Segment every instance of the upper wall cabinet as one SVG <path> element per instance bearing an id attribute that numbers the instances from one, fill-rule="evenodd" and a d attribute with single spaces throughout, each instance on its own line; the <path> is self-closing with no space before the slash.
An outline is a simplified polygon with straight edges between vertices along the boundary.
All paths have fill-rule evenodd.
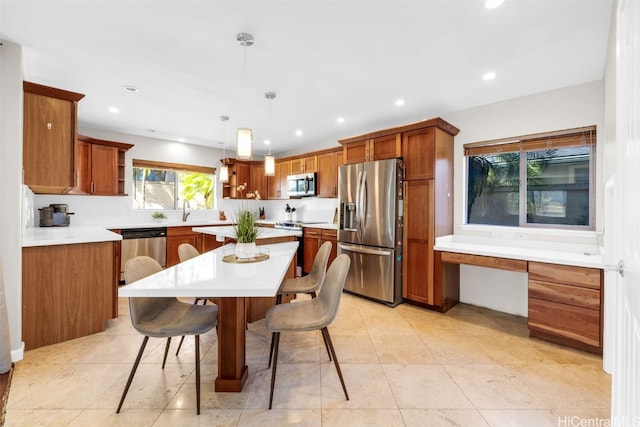
<path id="1" fill-rule="evenodd" d="M 75 171 L 76 177 L 75 188 L 68 193 L 77 194 L 87 194 L 111 196 L 116 195 L 125 196 L 125 153 L 134 145 L 110 141 L 100 140 L 80 135 L 77 139 L 75 151 Z"/>
<path id="2" fill-rule="evenodd" d="M 23 164 L 24 184 L 28 185 L 34 193 L 47 194 L 61 194 L 67 192 L 74 187 L 75 180 L 74 165 L 74 153 L 77 128 L 77 104 L 85 95 L 24 81 L 23 84 L 24 98 L 23 135 Z"/>
<path id="3" fill-rule="evenodd" d="M 317 172 L 317 156 L 313 155 L 310 155 L 305 157 L 290 160 L 290 164 L 289 168 L 291 175 L 299 174 Z"/>
<path id="4" fill-rule="evenodd" d="M 318 197 L 330 198 L 334 198 L 338 197 L 338 169 L 343 163 L 343 150 L 319 154 L 317 155 L 318 163 Z"/>
<path id="5" fill-rule="evenodd" d="M 392 134 L 364 139 L 352 138 L 344 139 L 338 141 L 343 144 L 344 160 L 345 164 L 361 163 L 362 162 L 389 159 L 401 157 L 401 143 L 400 134 Z"/>

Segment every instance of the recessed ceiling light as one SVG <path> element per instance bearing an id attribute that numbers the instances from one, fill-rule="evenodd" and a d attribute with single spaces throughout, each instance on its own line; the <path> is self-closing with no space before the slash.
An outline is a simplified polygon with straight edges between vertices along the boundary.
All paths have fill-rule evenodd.
<path id="1" fill-rule="evenodd" d="M 138 92 L 138 88 L 134 86 L 130 85 L 124 85 L 123 88 L 125 91 L 132 92 Z"/>
<path id="2" fill-rule="evenodd" d="M 483 80 L 487 81 L 495 79 L 496 75 L 496 73 L 494 72 L 487 72 L 482 76 Z"/>
<path id="3" fill-rule="evenodd" d="M 296 136 L 302 136 L 303 134 L 302 130 L 296 130 L 295 133 Z"/>
<path id="4" fill-rule="evenodd" d="M 401 106 L 405 105 L 405 103 L 404 99 L 399 99 L 395 101 L 395 105 L 397 106 Z"/>
<path id="5" fill-rule="evenodd" d="M 157 131 L 154 129 L 148 129 L 146 130 L 150 133 L 154 133 Z"/>
<path id="6" fill-rule="evenodd" d="M 266 139 L 265 141 L 264 139 L 264 144 L 266 145 L 270 145 L 270 140 Z"/>
<path id="7" fill-rule="evenodd" d="M 344 117 L 339 117 L 336 119 L 337 123 L 344 123 L 345 120 Z"/>
<path id="8" fill-rule="evenodd" d="M 109 110 L 110 113 L 112 113 L 116 114 L 120 112 L 120 110 L 118 108 L 114 107 L 110 107 Z"/>
<path id="9" fill-rule="evenodd" d="M 498 7 L 503 4 L 504 0 L 486 0 L 485 3 L 485 7 L 488 9 L 493 9 Z"/>

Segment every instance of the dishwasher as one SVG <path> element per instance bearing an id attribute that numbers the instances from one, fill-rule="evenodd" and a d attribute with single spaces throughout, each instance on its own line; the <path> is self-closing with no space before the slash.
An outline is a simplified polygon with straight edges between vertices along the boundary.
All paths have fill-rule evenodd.
<path id="1" fill-rule="evenodd" d="M 153 228 L 145 228 L 123 229 L 121 232 L 122 237 L 121 248 L 121 268 L 120 281 L 124 281 L 124 267 L 129 260 L 137 256 L 147 256 L 156 260 L 164 268 L 166 265 L 166 239 L 167 231 L 166 227 L 155 227 Z"/>

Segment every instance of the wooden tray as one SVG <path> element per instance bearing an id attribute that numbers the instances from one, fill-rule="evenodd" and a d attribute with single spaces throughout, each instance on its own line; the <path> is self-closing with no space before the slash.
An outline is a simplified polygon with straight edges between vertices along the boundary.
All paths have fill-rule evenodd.
<path id="1" fill-rule="evenodd" d="M 223 262 L 243 264 L 244 263 L 251 263 L 260 262 L 265 260 L 269 258 L 269 254 L 265 253 L 260 253 L 253 257 L 247 258 L 240 258 L 235 254 L 230 254 L 223 257 Z"/>

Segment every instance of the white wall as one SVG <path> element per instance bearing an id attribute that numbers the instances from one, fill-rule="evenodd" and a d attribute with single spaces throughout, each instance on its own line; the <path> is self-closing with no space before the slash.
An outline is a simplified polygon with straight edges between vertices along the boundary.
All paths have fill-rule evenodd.
<path id="1" fill-rule="evenodd" d="M 132 159 L 137 159 L 186 164 L 219 168 L 222 150 L 146 137 L 118 133 L 80 126 L 79 133 L 93 138 L 135 144 L 126 154 L 125 187 L 130 195 L 126 197 L 63 195 L 35 195 L 32 216 L 36 225 L 38 223 L 37 208 L 47 206 L 52 203 L 67 203 L 74 214 L 71 218 L 72 225 L 100 225 L 114 228 L 119 224 L 130 224 L 150 222 L 152 211 L 137 211 L 132 209 L 133 204 L 131 191 L 132 183 Z M 223 200 L 219 198 L 222 193 L 222 185 L 216 180 L 216 198 L 214 210 L 192 211 L 189 219 L 193 221 L 219 219 L 219 210 L 224 210 L 228 219 L 239 209 L 241 202 L 248 208 L 257 211 L 258 207 L 264 207 L 267 219 L 283 220 L 285 216 L 285 203 L 296 208 L 297 220 L 331 222 L 338 199 L 329 199 L 307 198 L 295 200 L 270 201 L 264 200 L 246 200 L 242 202 L 237 200 Z M 183 212 L 179 210 L 166 212 L 169 220 L 179 221 Z"/>
<path id="2" fill-rule="evenodd" d="M 509 233 L 513 231 L 498 227 L 468 226 L 464 224 L 465 208 L 464 195 L 465 167 L 463 145 L 468 143 L 594 125 L 598 127 L 597 132 L 598 142 L 603 141 L 603 109 L 604 97 L 602 80 L 510 100 L 443 115 L 442 118 L 461 130 L 455 139 L 454 166 L 454 234 L 482 234 L 490 236 L 494 233 Z M 527 316 L 527 283 L 525 274 L 461 265 L 460 301 L 523 316 Z M 595 232 L 582 232 L 523 230 L 517 230 L 528 239 L 594 244 L 598 237 Z M 596 230 L 602 230 L 603 218 L 603 184 L 604 144 L 597 145 L 596 185 Z"/>
<path id="3" fill-rule="evenodd" d="M 23 349 L 21 333 L 22 329 L 21 318 L 21 266 L 22 262 L 21 239 L 22 137 L 22 75 L 22 49 L 18 44 L 0 40 L 0 94 L 0 157 L 1 161 L 0 176 L 0 198 L 2 205 L 0 212 L 0 259 L 2 266 L 10 331 L 12 358 L 15 361 L 22 359 Z"/>

